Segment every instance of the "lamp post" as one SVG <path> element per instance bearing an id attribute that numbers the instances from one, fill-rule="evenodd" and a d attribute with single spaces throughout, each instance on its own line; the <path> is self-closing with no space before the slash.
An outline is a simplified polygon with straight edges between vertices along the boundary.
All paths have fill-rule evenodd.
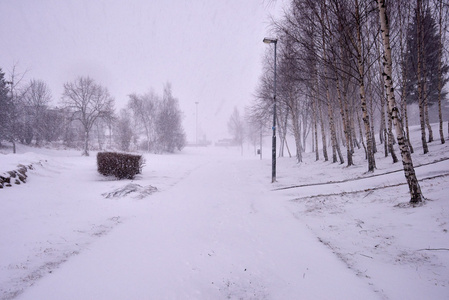
<path id="1" fill-rule="evenodd" d="M 273 132 L 272 141 L 272 182 L 273 184 L 276 180 L 276 55 L 277 39 L 269 38 L 265 38 L 264 37 L 263 42 L 269 44 L 274 44 L 274 83 L 273 104 L 273 124 L 272 128 Z"/>
<path id="2" fill-rule="evenodd" d="M 196 147 L 198 147 L 198 106 L 199 102 L 195 102 L 196 106 Z"/>

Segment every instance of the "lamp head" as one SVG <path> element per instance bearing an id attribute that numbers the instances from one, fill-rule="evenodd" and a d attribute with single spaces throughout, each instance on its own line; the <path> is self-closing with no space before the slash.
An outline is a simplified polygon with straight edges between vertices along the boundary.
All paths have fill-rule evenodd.
<path id="1" fill-rule="evenodd" d="M 265 38 L 264 37 L 263 42 L 268 44 L 275 43 L 275 44 L 277 43 L 277 39 L 271 38 Z"/>

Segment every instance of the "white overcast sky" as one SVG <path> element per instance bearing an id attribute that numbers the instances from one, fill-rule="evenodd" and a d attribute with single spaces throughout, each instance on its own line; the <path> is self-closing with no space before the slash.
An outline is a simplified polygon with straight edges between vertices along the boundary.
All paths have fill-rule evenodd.
<path id="1" fill-rule="evenodd" d="M 199 132 L 214 141 L 227 137 L 227 122 L 235 105 L 241 110 L 250 102 L 262 70 L 261 63 L 264 51 L 271 46 L 263 43 L 263 38 L 269 34 L 269 15 L 279 15 L 282 10 L 282 1 L 258 0 L 0 0 L 0 66 L 7 75 L 15 63 L 20 71 L 28 70 L 25 80 L 40 79 L 48 83 L 53 95 L 53 105 L 57 105 L 63 90 L 63 84 L 80 76 L 89 76 L 107 88 L 116 101 L 116 109 L 124 107 L 131 92 L 140 94 L 152 89 L 161 95 L 164 82 L 171 82 L 174 96 L 178 98 L 185 117 L 184 126 L 189 140 L 195 140 L 195 101 L 199 102 L 198 108 Z"/>

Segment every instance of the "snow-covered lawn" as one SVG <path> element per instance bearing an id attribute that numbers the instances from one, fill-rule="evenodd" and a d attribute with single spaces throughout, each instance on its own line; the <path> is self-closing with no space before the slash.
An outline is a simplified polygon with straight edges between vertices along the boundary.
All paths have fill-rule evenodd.
<path id="1" fill-rule="evenodd" d="M 308 153 L 301 164 L 296 164 L 293 158 L 278 159 L 278 183 L 271 184 L 271 159 L 250 155 L 241 156 L 238 149 L 210 148 L 189 148 L 175 155 L 145 155 L 146 163 L 142 174 L 134 180 L 112 180 L 97 174 L 94 152 L 90 157 L 82 157 L 75 151 L 36 149 L 20 146 L 18 154 L 0 155 L 0 173 L 14 169 L 16 165 L 34 163 L 35 169 L 28 171 L 28 183 L 0 189 L 0 299 L 332 299 L 449 299 L 449 204 L 448 200 L 449 174 L 448 146 L 436 141 L 430 144 L 430 154 L 424 156 L 418 146 L 413 157 L 423 193 L 428 200 L 421 207 L 410 207 L 407 187 L 400 163 L 393 165 L 390 158 L 384 158 L 380 148 L 376 158 L 377 168 L 374 174 L 367 174 L 362 151 L 356 151 L 356 166 L 348 167 L 328 162 L 314 162 L 314 154 Z"/>

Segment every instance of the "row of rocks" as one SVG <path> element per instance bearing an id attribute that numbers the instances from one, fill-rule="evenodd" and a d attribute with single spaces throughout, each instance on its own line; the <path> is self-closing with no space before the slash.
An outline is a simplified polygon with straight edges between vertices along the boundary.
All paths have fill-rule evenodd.
<path id="1" fill-rule="evenodd" d="M 28 170 L 32 170 L 34 169 L 32 164 L 26 166 L 21 164 L 18 164 L 18 169 L 11 171 L 6 172 L 0 175 L 0 190 L 4 187 L 11 187 L 13 183 L 18 185 L 22 183 L 26 183 L 27 176 L 27 172 Z"/>

